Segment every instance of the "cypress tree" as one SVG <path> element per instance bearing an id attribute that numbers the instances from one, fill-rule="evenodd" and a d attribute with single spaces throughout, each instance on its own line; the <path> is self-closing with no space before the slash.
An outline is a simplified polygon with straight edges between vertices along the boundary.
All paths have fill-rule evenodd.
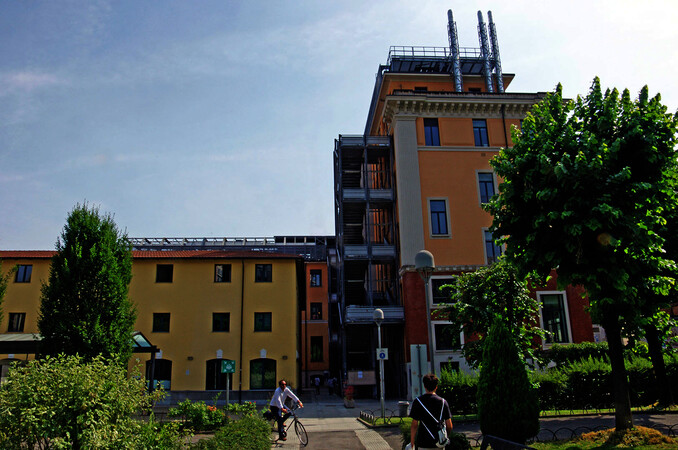
<path id="1" fill-rule="evenodd" d="M 136 318 L 136 310 L 127 297 L 131 275 L 132 258 L 130 245 L 125 234 L 120 232 L 111 216 L 100 214 L 98 208 L 88 208 L 87 204 L 78 204 L 68 216 L 66 224 L 56 245 L 57 252 L 52 259 L 48 283 L 43 284 L 38 326 L 43 339 L 41 346 L 42 353 L 53 355 L 62 353 L 79 355 L 89 359 L 101 354 L 125 364 L 131 355 L 132 350 L 131 335 Z"/>
<path id="2" fill-rule="evenodd" d="M 539 408 L 536 393 L 529 382 L 525 364 L 520 356 L 511 334 L 500 317 L 496 316 L 485 340 L 482 363 L 479 376 L 477 392 L 478 412 L 482 433 L 524 444 L 527 439 L 536 435 L 539 430 Z"/>

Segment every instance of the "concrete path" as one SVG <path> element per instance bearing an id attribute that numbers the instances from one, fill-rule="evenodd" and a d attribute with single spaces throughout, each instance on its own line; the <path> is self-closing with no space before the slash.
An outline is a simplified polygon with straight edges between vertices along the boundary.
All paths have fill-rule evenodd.
<path id="1" fill-rule="evenodd" d="M 357 420 L 361 411 L 371 411 L 380 416 L 381 406 L 379 400 L 355 400 L 355 408 L 346 408 L 341 398 L 324 394 L 317 395 L 311 392 L 303 392 L 301 397 L 305 407 L 297 412 L 309 435 L 309 443 L 306 449 L 350 449 L 385 450 L 389 449 L 400 450 L 401 444 L 399 428 L 382 428 L 377 431 L 366 426 Z M 548 418 L 540 419 L 541 430 L 538 440 L 551 440 L 555 436 L 562 439 L 570 438 L 573 432 L 580 434 L 589 430 L 614 427 L 614 416 L 609 414 Z M 666 434 L 678 434 L 678 414 L 634 414 L 634 424 L 655 428 Z M 454 423 L 454 430 L 465 434 L 473 442 L 482 438 L 478 422 Z M 287 441 L 274 444 L 271 448 L 297 449 L 302 448 L 293 432 Z M 386 416 L 398 416 L 398 401 L 385 401 Z"/>

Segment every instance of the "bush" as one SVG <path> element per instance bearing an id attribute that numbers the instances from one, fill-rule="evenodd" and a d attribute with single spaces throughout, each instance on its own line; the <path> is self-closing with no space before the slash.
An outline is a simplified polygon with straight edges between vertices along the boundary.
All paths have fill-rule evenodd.
<path id="1" fill-rule="evenodd" d="M 185 427 L 189 428 L 196 432 L 201 431 L 212 431 L 226 424 L 227 418 L 224 411 L 220 410 L 214 405 L 208 405 L 203 401 L 199 401 L 194 403 L 187 399 L 176 406 L 169 409 L 168 416 L 173 418 L 180 417 L 185 420 Z"/>
<path id="2" fill-rule="evenodd" d="M 271 431 L 270 424 L 257 414 L 248 414 L 236 421 L 230 421 L 216 432 L 213 438 L 200 441 L 193 448 L 209 450 L 236 449 L 267 450 L 271 448 L 271 443 L 270 439 Z"/>
<path id="3" fill-rule="evenodd" d="M 530 380 L 533 385 L 536 386 L 538 391 L 539 405 L 541 411 L 548 410 L 561 410 L 568 409 L 571 405 L 571 401 L 568 397 L 568 391 L 567 376 L 562 370 L 553 369 L 544 371 L 535 371 L 530 374 Z"/>
<path id="4" fill-rule="evenodd" d="M 562 367 L 577 362 L 591 358 L 603 360 L 607 361 L 608 355 L 608 346 L 606 342 L 599 343 L 591 342 L 583 342 L 583 343 L 563 345 L 559 344 L 553 344 L 550 349 L 542 351 L 541 355 L 544 364 L 553 363 L 557 366 Z"/>
<path id="5" fill-rule="evenodd" d="M 145 448 L 170 448 L 181 441 L 178 431 L 172 428 L 162 429 L 151 418 L 147 424 L 132 419 L 133 414 L 149 410 L 153 403 L 163 393 L 147 394 L 144 379 L 138 376 L 128 377 L 126 371 L 118 364 L 99 356 L 86 363 L 80 357 L 60 355 L 30 362 L 25 366 L 13 365 L 9 372 L 7 381 L 0 386 L 0 448 L 140 448 L 137 444 L 139 439 L 146 439 Z M 161 436 L 150 435 L 159 431 Z"/>
<path id="6" fill-rule="evenodd" d="M 520 357 L 516 346 L 510 333 L 501 319 L 496 317 L 485 340 L 482 363 L 479 376 L 477 397 L 480 428 L 484 435 L 491 435 L 516 442 L 524 443 L 527 439 L 536 435 L 539 430 L 539 407 L 536 392 L 529 382 L 525 364 Z"/>
<path id="7" fill-rule="evenodd" d="M 478 376 L 476 372 L 468 373 L 461 371 L 449 371 L 444 368 L 441 374 L 439 387 L 437 391 L 439 395 L 447 400 L 452 414 L 463 415 L 472 415 L 477 413 L 477 390 Z"/>

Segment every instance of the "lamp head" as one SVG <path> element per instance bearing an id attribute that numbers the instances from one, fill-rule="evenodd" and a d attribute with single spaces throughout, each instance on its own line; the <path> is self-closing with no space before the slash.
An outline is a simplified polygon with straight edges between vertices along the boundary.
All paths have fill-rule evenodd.
<path id="1" fill-rule="evenodd" d="M 381 324 L 383 322 L 384 318 L 384 313 L 382 309 L 378 308 L 376 308 L 373 312 L 373 319 L 377 324 Z"/>
<path id="2" fill-rule="evenodd" d="M 424 250 L 420 250 L 415 256 L 415 268 L 420 275 L 425 279 L 429 277 L 435 268 L 434 258 L 431 252 Z"/>

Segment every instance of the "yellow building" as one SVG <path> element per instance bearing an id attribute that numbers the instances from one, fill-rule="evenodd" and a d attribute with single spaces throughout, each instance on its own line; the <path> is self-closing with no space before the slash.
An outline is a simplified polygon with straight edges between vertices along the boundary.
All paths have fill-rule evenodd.
<path id="1" fill-rule="evenodd" d="M 291 386 L 300 386 L 300 329 L 299 316 L 300 300 L 304 291 L 300 284 L 304 277 L 303 261 L 300 257 L 269 252 L 243 251 L 133 251 L 133 274 L 129 295 L 139 311 L 135 330 L 139 331 L 160 351 L 156 354 L 155 379 L 171 391 L 210 391 L 226 389 L 226 375 L 221 373 L 221 361 L 235 360 L 235 372 L 229 382 L 232 391 L 248 391 L 248 399 L 275 388 L 278 379 L 286 378 Z M 0 326 L 3 339 L 20 338 L 38 332 L 37 319 L 40 302 L 40 285 L 48 280 L 51 252 L 0 252 L 5 273 L 16 265 L 20 268 L 10 281 L 3 306 L 4 318 Z M 0 359 L 6 364 L 9 360 L 29 358 L 33 355 L 0 354 Z M 150 371 L 149 355 L 135 356 L 129 364 L 142 363 Z"/>

